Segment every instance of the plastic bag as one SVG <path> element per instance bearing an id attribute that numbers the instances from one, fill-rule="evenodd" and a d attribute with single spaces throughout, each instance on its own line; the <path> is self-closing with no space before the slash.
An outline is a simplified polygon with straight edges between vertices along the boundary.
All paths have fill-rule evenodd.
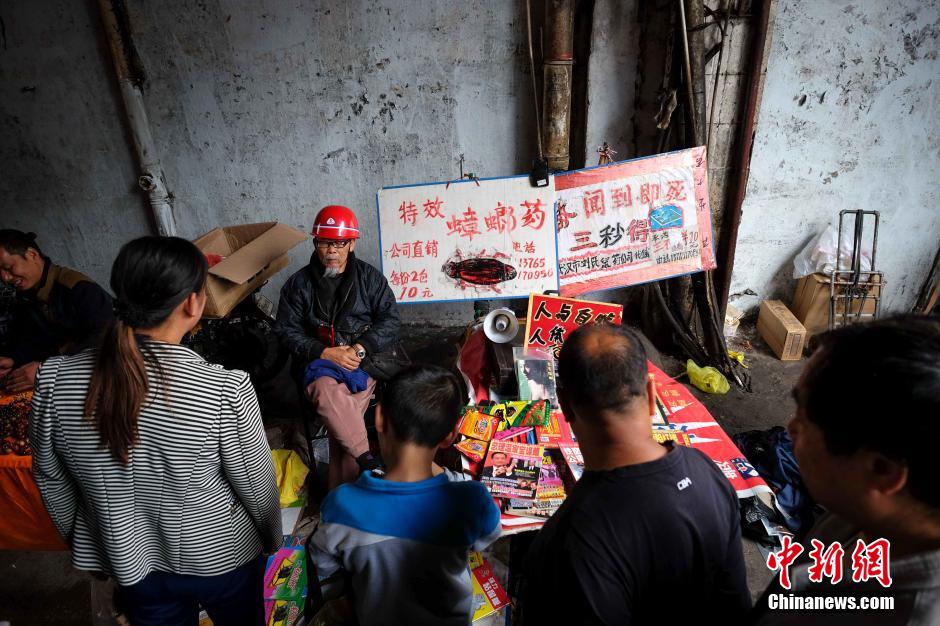
<path id="1" fill-rule="evenodd" d="M 794 259 L 794 279 L 798 279 L 813 273 L 820 273 L 831 274 L 836 268 L 836 259 L 838 251 L 838 230 L 830 223 L 824 231 L 801 250 Z M 842 252 L 838 267 L 843 270 L 851 269 L 852 263 L 852 244 L 854 236 L 854 231 L 844 228 L 842 238 Z M 861 252 L 860 271 L 871 271 L 871 249 L 863 244 Z"/>
<path id="2" fill-rule="evenodd" d="M 690 358 L 687 362 L 687 373 L 692 384 L 697 388 L 707 393 L 716 394 L 725 394 L 730 390 L 730 386 L 725 376 L 712 366 L 700 367 Z"/>
<path id="3" fill-rule="evenodd" d="M 272 454 L 280 497 L 280 508 L 286 508 L 295 503 L 300 497 L 304 488 L 307 475 L 309 470 L 295 450 L 273 449 Z"/>

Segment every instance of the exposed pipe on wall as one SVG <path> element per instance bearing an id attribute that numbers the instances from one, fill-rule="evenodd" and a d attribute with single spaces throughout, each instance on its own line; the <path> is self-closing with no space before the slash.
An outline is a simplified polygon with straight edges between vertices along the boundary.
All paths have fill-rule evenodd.
<path id="1" fill-rule="evenodd" d="M 727 306 L 736 251 L 738 232 L 742 216 L 742 209 L 745 198 L 757 118 L 763 81 L 764 60 L 769 41 L 770 22 L 773 11 L 772 0 L 763 0 L 754 3 L 753 9 L 756 13 L 753 23 L 757 29 L 752 38 L 749 54 L 751 63 L 748 75 L 747 98 L 743 124 L 738 142 L 733 198 L 728 207 L 725 219 L 719 232 L 716 251 L 721 263 L 716 271 L 716 279 L 720 311 L 723 315 Z"/>
<path id="2" fill-rule="evenodd" d="M 704 0 L 678 0 L 685 56 L 684 63 L 688 103 L 687 117 L 690 124 L 690 147 L 704 145 L 706 138 L 705 67 L 704 30 L 705 19 Z M 705 345 L 711 363 L 742 388 L 750 390 L 750 383 L 747 374 L 738 370 L 734 362 L 729 358 L 723 330 L 723 314 L 719 306 L 712 271 L 694 273 L 689 279 Z M 714 207 L 712 211 L 713 222 L 718 221 Z"/>
<path id="3" fill-rule="evenodd" d="M 543 85 L 544 141 L 545 157 L 550 167 L 557 170 L 568 170 L 570 155 L 570 132 L 573 50 L 573 0 L 547 0 L 545 20 L 546 48 L 543 63 Z"/>
<path id="4" fill-rule="evenodd" d="M 152 135 L 139 83 L 135 78 L 128 59 L 129 37 L 123 18 L 127 13 L 122 0 L 99 0 L 98 4 L 117 77 L 127 119 L 140 169 L 138 185 L 146 193 L 158 234 L 164 236 L 175 236 L 177 231 L 171 203 L 171 198 L 166 186 L 165 177 Z"/>

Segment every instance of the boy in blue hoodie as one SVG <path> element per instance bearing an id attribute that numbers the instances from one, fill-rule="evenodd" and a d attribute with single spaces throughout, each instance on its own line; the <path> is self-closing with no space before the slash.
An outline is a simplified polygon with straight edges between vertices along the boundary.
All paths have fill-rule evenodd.
<path id="1" fill-rule="evenodd" d="M 321 508 L 321 521 L 312 539 L 311 554 L 321 577 L 329 576 L 342 568 L 351 575 L 353 603 L 360 626 L 383 624 L 469 624 L 472 616 L 472 588 L 467 562 L 468 549 L 481 550 L 494 541 L 500 534 L 500 513 L 486 487 L 433 464 L 437 449 L 453 444 L 463 403 L 457 377 L 440 367 L 415 364 L 399 373 L 389 382 L 376 415 L 376 426 L 387 470 L 384 475 L 365 471 L 356 482 L 340 486 L 328 495 Z"/>

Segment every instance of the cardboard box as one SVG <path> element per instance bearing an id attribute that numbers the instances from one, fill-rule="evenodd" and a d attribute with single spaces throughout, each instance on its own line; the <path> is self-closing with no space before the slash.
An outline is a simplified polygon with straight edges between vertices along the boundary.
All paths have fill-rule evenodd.
<path id="1" fill-rule="evenodd" d="M 830 291 L 830 279 L 828 275 L 820 273 L 814 273 L 799 279 L 796 289 L 791 309 L 794 315 L 805 327 L 807 334 L 807 340 L 814 335 L 828 330 Z M 864 304 L 860 301 L 853 302 L 851 309 L 851 314 L 856 315 L 861 307 L 863 315 L 874 315 L 876 308 L 876 301 L 872 299 L 865 299 Z M 878 282 L 878 277 L 874 276 L 871 295 L 880 297 L 881 286 Z M 843 314 L 845 308 L 843 300 L 837 300 L 836 307 L 837 316 Z"/>
<path id="2" fill-rule="evenodd" d="M 782 360 L 800 360 L 806 335 L 806 329 L 786 306 L 785 304 L 777 300 L 766 300 L 761 303 L 757 326 L 759 334 L 768 344 L 774 353 Z"/>
<path id="3" fill-rule="evenodd" d="M 215 254 L 224 258 L 210 269 L 207 285 L 207 301 L 203 317 L 212 318 L 224 317 L 245 297 L 257 289 L 270 277 L 288 265 L 287 251 L 308 237 L 303 232 L 276 222 L 262 222 L 214 229 L 194 241 L 195 245 L 206 254 Z"/>

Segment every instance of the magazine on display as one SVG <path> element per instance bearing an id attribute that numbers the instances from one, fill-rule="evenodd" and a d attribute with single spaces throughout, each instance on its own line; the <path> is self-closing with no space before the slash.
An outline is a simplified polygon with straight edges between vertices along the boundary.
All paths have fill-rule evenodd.
<path id="1" fill-rule="evenodd" d="M 482 472 L 481 480 L 495 497 L 526 499 L 531 500 L 536 497 L 536 490 L 539 480 L 543 451 L 542 446 L 495 440 L 490 443 Z"/>

